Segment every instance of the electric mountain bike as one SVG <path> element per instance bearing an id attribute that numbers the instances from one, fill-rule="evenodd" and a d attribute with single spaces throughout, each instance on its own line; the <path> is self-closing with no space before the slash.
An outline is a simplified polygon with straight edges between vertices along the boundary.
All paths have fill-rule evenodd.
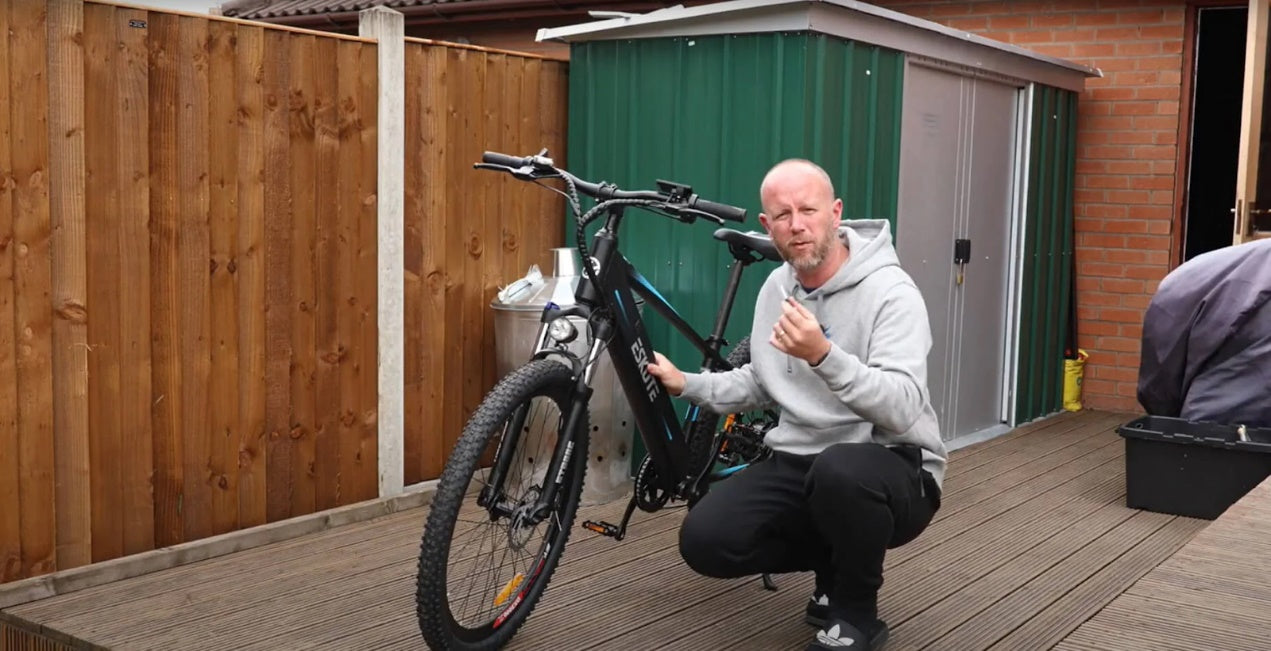
<path id="1" fill-rule="evenodd" d="M 702 370 L 723 371 L 749 362 L 749 338 L 739 341 L 725 358 L 723 337 L 744 268 L 762 260 L 781 261 L 768 236 L 720 227 L 714 234 L 734 255 L 729 280 L 710 335 L 702 337 L 621 253 L 619 232 L 627 208 L 640 208 L 688 224 L 702 217 L 718 223 L 745 221 L 746 210 L 701 199 L 689 186 L 658 180 L 656 190 L 627 191 L 605 182 L 591 183 L 555 166 L 545 150 L 527 158 L 487 152 L 475 168 L 505 172 L 527 182 L 564 181 L 566 198 L 577 223 L 576 242 L 583 264 L 573 306 L 545 305 L 532 358 L 498 382 L 468 420 L 441 473 L 421 540 L 416 596 L 418 621 L 423 638 L 434 649 L 486 650 L 504 646 L 529 616 L 559 563 L 578 509 L 588 457 L 590 384 L 600 355 L 607 350 L 647 451 L 634 479 L 632 495 L 619 524 L 585 521 L 584 529 L 622 540 L 635 509 L 654 513 L 676 500 L 691 508 L 712 484 L 769 455 L 762 436 L 777 421 L 774 410 L 724 416 L 690 405 L 682 422 L 665 388 L 646 371 L 654 350 L 637 305 L 637 295 L 703 354 Z M 572 353 L 568 346 L 581 335 L 575 321 L 586 325 L 585 355 Z M 603 225 L 587 243 L 586 226 L 603 218 Z M 598 202 L 583 214 L 579 193 Z"/>

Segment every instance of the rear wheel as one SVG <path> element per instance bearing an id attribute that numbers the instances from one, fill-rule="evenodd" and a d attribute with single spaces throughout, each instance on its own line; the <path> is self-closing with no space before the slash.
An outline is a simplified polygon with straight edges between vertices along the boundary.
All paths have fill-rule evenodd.
<path id="1" fill-rule="evenodd" d="M 563 483 L 546 518 L 535 522 L 530 513 L 550 479 L 546 476 L 557 439 L 562 433 L 574 384 L 570 369 L 555 360 L 537 360 L 526 364 L 504 378 L 481 403 L 456 444 L 441 476 L 421 541 L 417 580 L 417 617 L 422 635 L 431 648 L 470 651 L 496 649 L 507 643 L 530 614 L 545 589 L 559 561 L 578 507 L 587 462 L 588 418 L 583 418 L 566 466 Z M 504 440 L 514 446 L 500 492 L 483 507 L 476 500 L 489 483 L 492 462 Z M 516 436 L 508 438 L 510 428 L 516 428 Z"/>
<path id="2" fill-rule="evenodd" d="M 688 436 L 691 468 L 700 469 L 722 463 L 724 467 L 731 467 L 758 461 L 769 453 L 762 443 L 763 434 L 776 423 L 777 413 L 768 409 L 754 412 L 728 414 L 724 416 L 724 436 L 719 446 L 714 443 L 721 416 L 712 412 L 707 411 L 690 426 Z M 737 343 L 726 359 L 734 369 L 750 363 L 750 339 L 747 335 Z M 708 482 L 703 482 L 697 495 L 691 496 L 689 502 L 690 508 L 708 489 Z"/>

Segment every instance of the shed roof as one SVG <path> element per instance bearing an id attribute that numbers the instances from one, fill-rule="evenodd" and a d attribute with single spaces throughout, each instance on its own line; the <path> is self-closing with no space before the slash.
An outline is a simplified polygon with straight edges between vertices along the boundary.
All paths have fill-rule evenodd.
<path id="1" fill-rule="evenodd" d="M 376 6 L 395 8 L 439 4 L 471 2 L 473 0 L 232 0 L 221 5 L 223 15 L 247 19 L 278 18 L 282 17 L 358 11 Z"/>
<path id="2" fill-rule="evenodd" d="M 643 14 L 541 30 L 536 34 L 539 41 L 556 39 L 571 42 L 676 36 L 696 36 L 796 31 L 813 31 L 899 50 L 941 62 L 1078 91 L 1083 90 L 1085 78 L 1103 76 L 1097 68 L 1042 54 L 905 14 L 854 0 L 729 0 L 712 4 L 689 7 L 679 5 Z"/>
<path id="3" fill-rule="evenodd" d="M 674 0 L 228 0 L 221 5 L 221 13 L 226 16 L 291 24 L 298 20 L 336 16 L 349 16 L 367 8 L 382 6 L 398 10 L 410 17 L 430 16 L 441 19 L 450 18 L 460 13 L 488 15 L 491 19 L 505 13 L 521 15 L 527 10 L 538 10 L 552 14 L 582 13 L 591 10 L 613 9 L 630 11 L 635 10 L 641 11 L 673 4 Z"/>

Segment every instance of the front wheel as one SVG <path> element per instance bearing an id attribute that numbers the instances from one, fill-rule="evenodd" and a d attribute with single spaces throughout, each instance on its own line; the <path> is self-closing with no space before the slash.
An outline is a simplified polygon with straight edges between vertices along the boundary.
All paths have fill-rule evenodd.
<path id="1" fill-rule="evenodd" d="M 528 617 L 553 574 L 569 536 L 582 491 L 588 453 L 588 418 L 583 418 L 565 469 L 564 479 L 546 518 L 535 520 L 530 512 L 552 478 L 546 477 L 556 442 L 563 433 L 574 385 L 570 369 L 555 360 L 535 360 L 515 370 L 495 386 L 474 413 L 448 459 L 437 488 L 421 541 L 417 580 L 417 617 L 422 635 L 430 648 L 469 651 L 496 649 L 506 644 Z M 489 484 L 498 445 L 513 444 L 501 489 L 480 506 L 477 498 Z"/>

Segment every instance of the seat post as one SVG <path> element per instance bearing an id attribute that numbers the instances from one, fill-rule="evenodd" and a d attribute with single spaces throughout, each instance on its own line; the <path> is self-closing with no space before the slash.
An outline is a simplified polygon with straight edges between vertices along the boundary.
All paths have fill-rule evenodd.
<path id="1" fill-rule="evenodd" d="M 717 353 L 723 344 L 723 333 L 726 328 L 740 283 L 742 273 L 746 263 L 738 259 L 731 264 L 729 281 L 722 300 L 713 331 L 707 342 L 713 351 Z"/>

